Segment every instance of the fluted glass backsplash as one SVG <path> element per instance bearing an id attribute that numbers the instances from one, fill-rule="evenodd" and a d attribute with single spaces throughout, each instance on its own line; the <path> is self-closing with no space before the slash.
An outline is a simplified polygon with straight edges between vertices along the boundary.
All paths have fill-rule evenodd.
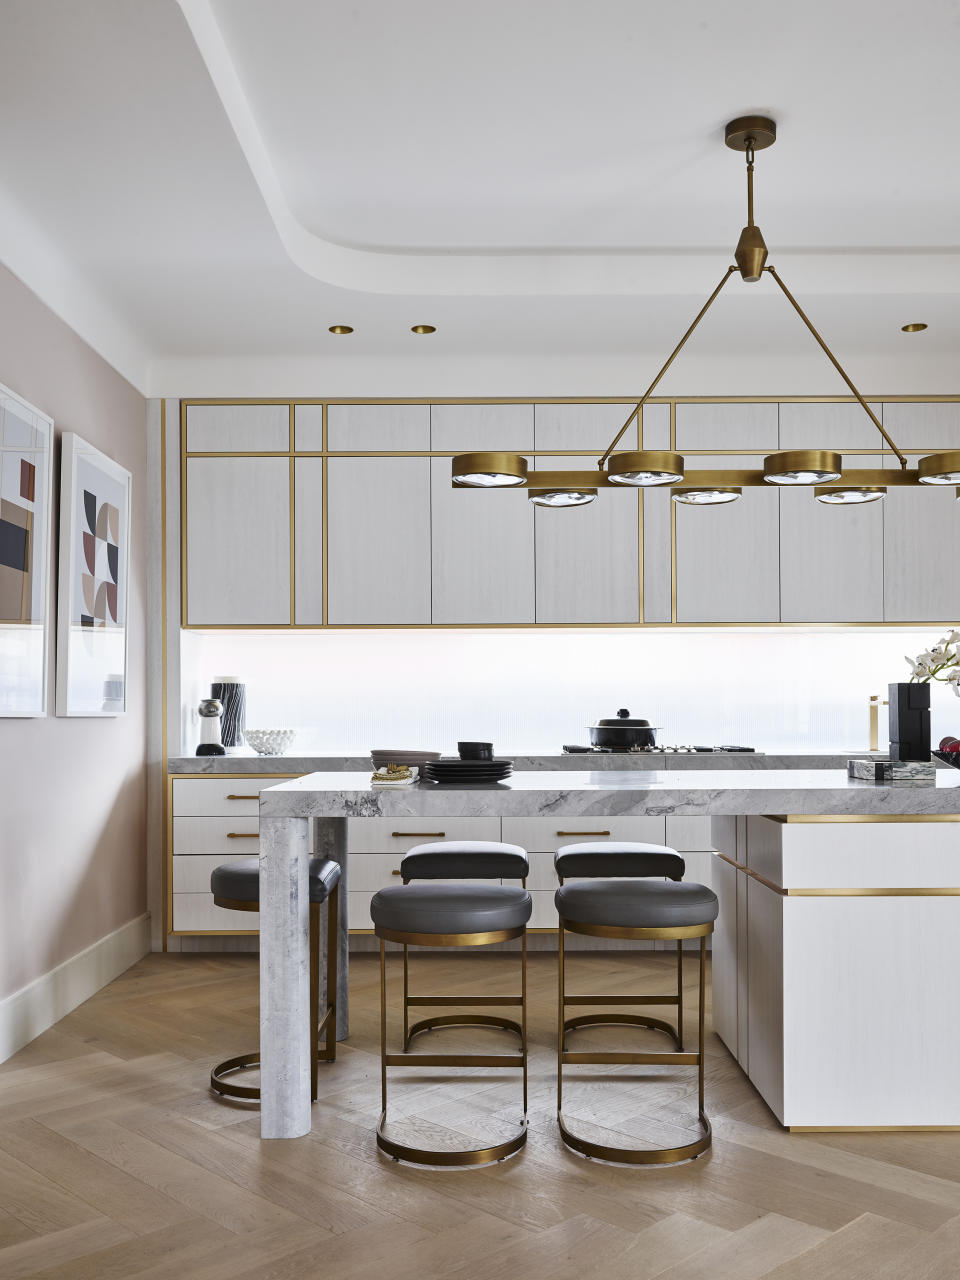
<path id="1" fill-rule="evenodd" d="M 909 674 L 903 654 L 915 655 L 939 638 L 942 629 L 842 628 L 698 628 L 693 629 L 471 630 L 438 629 L 253 632 L 182 632 L 183 752 L 191 755 L 200 736 L 193 710 L 216 676 L 236 676 L 247 685 L 247 725 L 254 728 L 295 728 L 298 732 L 293 754 L 363 754 L 372 747 L 433 749 L 455 754 L 457 739 L 492 740 L 500 753 L 557 753 L 564 743 L 589 743 L 588 724 L 623 707 L 659 726 L 658 742 L 665 744 L 741 744 L 769 752 L 863 751 L 868 745 L 868 697 Z M 935 686 L 932 701 L 933 736 L 960 735 L 960 701 L 944 686 Z M 880 716 L 880 744 L 886 746 L 886 709 Z"/>

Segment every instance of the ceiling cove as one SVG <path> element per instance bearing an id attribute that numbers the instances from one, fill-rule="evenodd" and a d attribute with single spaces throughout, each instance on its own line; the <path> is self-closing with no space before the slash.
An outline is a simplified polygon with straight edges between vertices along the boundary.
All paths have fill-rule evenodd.
<path id="1" fill-rule="evenodd" d="M 586 247 L 542 248 L 365 247 L 343 243 L 309 228 L 295 212 L 268 141 L 269 133 L 253 109 L 250 93 L 224 33 L 214 0 L 177 0 L 286 253 L 302 272 L 329 285 L 362 293 L 445 296 L 647 296 L 697 294 L 715 268 L 716 246 L 609 248 Z M 771 237 L 777 263 L 787 267 L 799 290 L 820 295 L 912 293 L 952 294 L 960 291 L 960 253 L 954 246 L 860 247 L 821 249 L 811 247 L 778 249 L 774 224 Z M 722 149 L 724 119 L 740 112 L 743 104 L 716 102 L 714 120 L 705 122 L 703 143 Z M 783 118 L 773 102 L 750 107 Z M 730 209 L 739 208 L 738 194 L 731 185 Z M 822 180 L 814 171 L 807 176 L 811 185 Z M 844 144 L 856 144 L 856 129 Z"/>

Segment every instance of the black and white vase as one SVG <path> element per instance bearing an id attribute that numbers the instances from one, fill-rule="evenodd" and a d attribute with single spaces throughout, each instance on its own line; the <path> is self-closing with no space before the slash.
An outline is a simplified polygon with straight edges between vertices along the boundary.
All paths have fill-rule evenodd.
<path id="1" fill-rule="evenodd" d="M 221 741 L 228 754 L 236 754 L 245 744 L 244 732 L 245 728 L 245 685 L 234 677 L 218 677 L 211 685 L 211 697 L 220 701 L 223 706 L 221 721 Z"/>

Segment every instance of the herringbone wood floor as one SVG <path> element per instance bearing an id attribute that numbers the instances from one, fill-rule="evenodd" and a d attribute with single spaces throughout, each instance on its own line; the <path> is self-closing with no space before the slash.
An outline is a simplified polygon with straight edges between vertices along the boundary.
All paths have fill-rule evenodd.
<path id="1" fill-rule="evenodd" d="M 256 1038 L 256 956 L 149 956 L 0 1068 L 0 1277 L 300 1280 L 304 1277 L 481 1280 L 582 1280 L 701 1280 L 831 1280 L 944 1280 L 960 1276 L 960 1134 L 784 1134 L 715 1036 L 708 1036 L 707 1110 L 714 1122 L 715 1147 L 696 1163 L 670 1168 L 628 1169 L 583 1161 L 562 1147 L 555 1128 L 555 959 L 542 954 L 530 957 L 531 1125 L 527 1149 L 509 1162 L 482 1170 L 428 1171 L 391 1163 L 377 1154 L 372 1133 L 379 1112 L 378 977 L 374 956 L 353 958 L 352 1029 L 335 1065 L 323 1067 L 312 1136 L 292 1143 L 260 1143 L 256 1113 L 216 1100 L 205 1087 L 211 1061 L 253 1048 Z M 449 1083 L 392 1073 L 391 1113 L 405 1134 L 455 1142 L 488 1134 L 517 1114 L 518 1088 L 472 1071 Z M 618 1085 L 602 1069 L 575 1068 L 596 1073 L 569 1089 L 565 1107 L 587 1126 L 614 1122 L 639 1140 L 674 1136 L 690 1121 L 690 1069 L 648 1068 Z M 667 955 L 607 953 L 576 959 L 571 988 L 617 991 L 669 989 L 673 963 Z M 417 960 L 419 989 L 509 990 L 517 970 L 513 956 L 476 955 Z M 689 963 L 687 1009 L 694 1014 L 695 964 Z"/>

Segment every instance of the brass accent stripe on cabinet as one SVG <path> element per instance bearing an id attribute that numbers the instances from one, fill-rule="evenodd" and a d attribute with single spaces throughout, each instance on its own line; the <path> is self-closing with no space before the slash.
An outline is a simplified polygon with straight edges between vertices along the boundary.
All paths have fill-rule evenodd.
<path id="1" fill-rule="evenodd" d="M 842 898 L 865 897 L 927 897 L 960 896 L 960 887 L 928 887 L 798 888 L 787 889 L 766 878 L 744 864 L 738 862 L 720 851 L 715 851 L 715 855 L 739 871 L 781 896 L 800 897 L 831 897 Z"/>

